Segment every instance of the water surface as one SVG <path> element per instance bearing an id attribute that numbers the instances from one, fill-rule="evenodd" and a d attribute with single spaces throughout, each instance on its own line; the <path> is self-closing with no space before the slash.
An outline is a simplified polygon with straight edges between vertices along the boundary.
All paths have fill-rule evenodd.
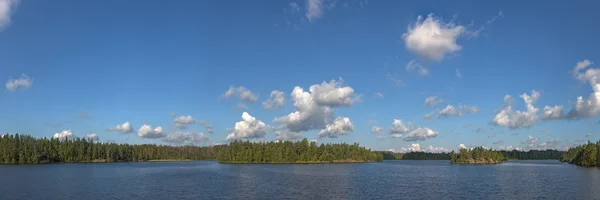
<path id="1" fill-rule="evenodd" d="M 554 161 L 512 161 L 497 165 L 452 165 L 447 161 L 387 161 L 380 163 L 338 164 L 241 165 L 219 164 L 213 160 L 193 162 L 138 163 L 99 163 L 77 164 L 23 165 L 0 165 L 0 189 L 1 199 L 132 199 L 600 199 L 600 168 L 583 168 Z"/>

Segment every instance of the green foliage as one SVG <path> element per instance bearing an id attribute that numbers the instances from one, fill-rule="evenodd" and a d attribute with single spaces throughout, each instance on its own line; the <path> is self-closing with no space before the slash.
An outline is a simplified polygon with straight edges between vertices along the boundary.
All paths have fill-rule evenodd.
<path id="1" fill-rule="evenodd" d="M 593 143 L 589 141 L 587 142 L 589 143 L 569 149 L 568 151 L 562 154 L 560 161 L 562 162 L 566 162 L 580 166 L 589 167 L 600 167 L 600 141 Z"/>
<path id="2" fill-rule="evenodd" d="M 31 136 L 15 134 L 16 135 L 6 135 L 0 138 L 0 164 L 26 164 L 49 163 L 74 162 L 131 162 L 153 160 L 197 160 L 216 159 L 217 153 L 222 146 L 205 147 L 187 146 L 180 146 L 180 147 L 161 145 L 152 145 L 148 144 L 138 145 L 107 143 L 101 143 L 90 140 L 77 138 L 64 140 L 41 138 L 35 138 Z"/>
<path id="3" fill-rule="evenodd" d="M 401 160 L 403 155 L 404 154 L 398 153 L 397 153 L 390 151 L 374 151 L 383 155 L 383 160 Z"/>
<path id="4" fill-rule="evenodd" d="M 382 161 L 384 156 L 380 153 L 371 151 L 363 147 L 359 147 L 356 143 L 352 145 L 346 144 L 322 144 L 317 146 L 315 142 L 309 142 L 305 137 L 302 141 L 294 142 L 288 141 L 257 143 L 246 141 L 234 141 L 220 150 L 217 157 L 219 162 L 224 163 L 309 163 L 332 162 L 355 162 Z"/>
<path id="5" fill-rule="evenodd" d="M 565 151 L 551 150 L 537 150 L 523 151 L 513 150 L 511 151 L 500 151 L 507 159 L 526 160 L 556 160 L 560 159 L 564 152 Z"/>
<path id="6" fill-rule="evenodd" d="M 459 153 L 451 152 L 449 156 L 450 156 L 451 163 L 460 164 L 493 164 L 498 163 L 505 159 L 504 155 L 501 152 L 489 149 L 486 149 L 482 147 L 477 147 L 470 150 L 464 149 L 460 149 Z"/>
<path id="7" fill-rule="evenodd" d="M 409 153 L 405 153 L 402 157 L 402 160 L 450 160 L 449 153 L 438 153 L 420 152 L 407 152 Z"/>

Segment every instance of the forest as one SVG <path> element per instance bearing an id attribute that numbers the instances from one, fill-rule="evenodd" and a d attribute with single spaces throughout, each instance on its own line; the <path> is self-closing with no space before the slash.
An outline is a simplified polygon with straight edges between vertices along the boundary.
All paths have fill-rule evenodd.
<path id="1" fill-rule="evenodd" d="M 456 164 L 497 164 L 506 159 L 501 152 L 494 150 L 488 149 L 481 147 L 477 147 L 469 150 L 464 148 L 460 149 L 459 153 L 455 153 L 453 150 L 450 154 L 450 159 L 451 163 Z"/>
<path id="2" fill-rule="evenodd" d="M 499 151 L 506 159 L 513 160 L 559 160 L 565 151 L 551 150 L 540 150 L 520 151 L 516 150 L 508 151 L 501 150 L 503 151 Z M 450 160 L 450 156 L 449 153 L 440 153 L 418 152 L 396 153 L 389 151 L 379 151 L 383 154 L 384 160 Z"/>
<path id="3" fill-rule="evenodd" d="M 234 141 L 228 145 L 223 147 L 218 153 L 218 161 L 222 163 L 335 163 L 358 162 L 378 162 L 383 160 L 383 156 L 380 152 L 375 152 L 360 146 L 355 143 L 351 145 L 343 143 L 341 144 L 322 144 L 318 145 L 313 141 L 309 142 L 305 137 L 303 140 L 295 142 L 290 141 L 270 142 L 264 142 Z"/>
<path id="4" fill-rule="evenodd" d="M 570 149 L 561 156 L 560 161 L 585 167 L 600 167 L 600 140 L 595 143 L 588 141 L 588 143 Z"/>
<path id="5" fill-rule="evenodd" d="M 212 160 L 216 159 L 217 153 L 222 146 L 205 147 L 189 146 L 172 146 L 147 144 L 137 145 L 106 143 L 97 142 L 90 140 L 77 138 L 62 140 L 57 139 L 37 138 L 27 135 L 16 135 L 5 135 L 0 138 L 0 164 L 27 164 L 50 163 L 94 162 L 130 162 L 154 160 Z"/>

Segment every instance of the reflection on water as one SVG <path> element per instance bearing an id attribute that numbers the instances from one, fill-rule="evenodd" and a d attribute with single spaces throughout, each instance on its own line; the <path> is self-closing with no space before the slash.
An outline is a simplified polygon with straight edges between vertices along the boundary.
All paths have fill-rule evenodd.
<path id="1" fill-rule="evenodd" d="M 142 163 L 57 164 L 53 165 L 0 165 L 0 193 L 3 199 L 598 199 L 600 195 L 600 168 L 583 168 L 554 161 L 511 161 L 496 165 L 452 165 L 445 161 L 388 161 L 380 163 L 348 164 L 288 165 L 235 165 L 219 164 L 214 161 L 202 161 L 198 162 Z"/>

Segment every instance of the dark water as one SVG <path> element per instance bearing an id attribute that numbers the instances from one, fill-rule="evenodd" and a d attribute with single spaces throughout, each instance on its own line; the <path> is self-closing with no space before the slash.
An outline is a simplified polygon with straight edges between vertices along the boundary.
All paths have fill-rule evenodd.
<path id="1" fill-rule="evenodd" d="M 496 165 L 451 165 L 446 161 L 388 161 L 381 163 L 302 165 L 233 165 L 219 164 L 213 161 L 199 161 L 201 162 L 78 164 L 29 165 L 0 165 L 0 199 L 121 199 L 125 200 L 134 199 L 600 199 L 600 169 L 578 167 L 553 161 L 517 161 Z"/>

